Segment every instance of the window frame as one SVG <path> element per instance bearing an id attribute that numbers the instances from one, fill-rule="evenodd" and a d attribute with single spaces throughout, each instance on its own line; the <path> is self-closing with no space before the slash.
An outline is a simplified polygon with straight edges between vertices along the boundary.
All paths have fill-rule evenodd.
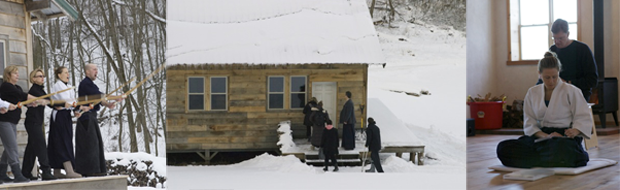
<path id="1" fill-rule="evenodd" d="M 308 93 L 308 77 L 305 75 L 292 75 L 290 76 L 289 77 L 289 88 L 288 93 L 289 91 L 289 97 L 292 97 L 293 94 L 304 94 L 304 106 L 303 106 L 299 108 L 293 108 L 292 105 L 292 99 L 289 98 L 289 109 L 292 110 L 303 110 L 305 105 L 306 103 L 307 105 Z M 292 91 L 292 87 L 293 83 L 292 82 L 293 77 L 304 77 L 305 91 L 303 92 L 294 92 Z"/>
<path id="2" fill-rule="evenodd" d="M 282 75 L 271 75 L 267 77 L 267 106 L 266 104 L 267 110 L 286 110 L 286 76 Z M 270 95 L 273 94 L 282 94 L 282 108 L 270 108 Z M 282 78 L 282 92 L 272 92 L 270 91 L 271 83 L 271 78 Z"/>
<path id="3" fill-rule="evenodd" d="M 521 29 L 522 27 L 519 22 L 517 25 L 518 38 L 517 42 L 519 47 L 519 60 L 512 60 L 512 38 L 511 31 L 512 33 L 511 14 L 511 0 L 506 0 L 507 20 L 507 58 L 506 65 L 537 65 L 539 60 L 540 59 L 529 60 L 525 60 L 521 59 Z M 576 0 L 577 14 L 577 21 L 568 23 L 569 25 L 573 24 L 577 24 L 577 38 L 573 39 L 580 41 L 582 33 L 580 28 L 581 24 L 581 0 Z M 553 0 L 545 0 L 549 3 L 549 7 L 550 11 L 549 14 L 548 34 L 548 38 L 549 48 L 553 43 L 552 35 L 550 29 L 553 23 Z M 519 11 L 518 15 L 520 19 L 521 10 L 519 6 Z M 526 25 L 529 26 L 534 26 L 532 25 Z"/>
<path id="4" fill-rule="evenodd" d="M 4 65 L 0 65 L 2 67 L 2 71 L 0 73 L 0 81 L 4 81 L 4 75 L 3 77 L 4 72 L 3 72 L 7 65 L 10 61 L 9 59 L 10 59 L 9 41 L 9 37 L 8 35 L 0 34 L 0 42 L 2 42 L 3 50 L 3 57 L 0 57 L 0 59 L 3 59 L 4 63 Z"/>
<path id="5" fill-rule="evenodd" d="M 209 103 L 209 110 L 212 111 L 228 111 L 229 107 L 228 100 L 228 92 L 229 94 L 228 85 L 228 76 L 210 76 L 209 79 L 209 101 L 213 101 L 213 95 L 225 95 L 225 108 L 223 109 L 213 109 L 213 104 L 210 102 Z M 224 78 L 225 80 L 225 92 L 223 93 L 214 93 L 213 90 L 213 78 Z"/>
<path id="6" fill-rule="evenodd" d="M 186 107 L 187 111 L 205 111 L 207 107 L 206 104 L 207 104 L 206 97 L 206 81 L 204 76 L 188 76 L 187 79 L 187 96 Z M 201 78 L 203 82 L 203 92 L 201 93 L 194 93 L 190 92 L 190 78 Z M 202 95 L 203 97 L 203 105 L 202 109 L 190 109 L 190 96 L 193 95 Z"/>

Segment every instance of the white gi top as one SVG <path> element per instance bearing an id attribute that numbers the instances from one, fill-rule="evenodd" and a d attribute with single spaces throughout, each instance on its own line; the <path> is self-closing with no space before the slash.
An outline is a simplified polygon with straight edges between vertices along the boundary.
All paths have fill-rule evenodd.
<path id="1" fill-rule="evenodd" d="M 544 84 L 540 84 L 530 88 L 525 97 L 523 109 L 524 109 L 524 133 L 529 136 L 533 135 L 543 127 L 549 127 L 564 128 L 571 127 L 580 131 L 582 136 L 589 139 L 591 135 L 593 122 L 588 105 L 580 89 L 571 84 L 563 82 L 558 78 L 558 83 L 555 88 L 552 95 L 548 107 L 545 104 Z"/>
<path id="2" fill-rule="evenodd" d="M 69 90 L 64 92 L 52 95 L 51 98 L 53 100 L 64 100 L 68 103 L 73 104 L 76 100 L 76 94 L 74 90 Z M 72 87 L 71 85 L 67 84 L 66 84 L 60 80 L 56 80 L 58 81 L 52 86 L 50 94 L 51 93 L 52 93 L 67 89 L 68 88 Z M 52 119 L 55 120 L 57 111 L 55 108 L 52 112 Z M 73 108 L 65 108 L 65 110 L 73 110 Z"/>

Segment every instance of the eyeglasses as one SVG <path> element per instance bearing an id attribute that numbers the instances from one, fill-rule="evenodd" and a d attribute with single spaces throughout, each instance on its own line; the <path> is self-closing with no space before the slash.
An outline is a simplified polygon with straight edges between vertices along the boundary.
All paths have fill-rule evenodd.
<path id="1" fill-rule="evenodd" d="M 34 76 L 34 78 L 43 78 L 45 76 L 41 75 L 38 75 Z"/>

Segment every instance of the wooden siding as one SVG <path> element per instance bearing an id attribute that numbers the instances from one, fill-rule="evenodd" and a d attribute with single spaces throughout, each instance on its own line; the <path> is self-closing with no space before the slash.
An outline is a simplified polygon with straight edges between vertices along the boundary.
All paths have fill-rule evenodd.
<path id="1" fill-rule="evenodd" d="M 352 99 L 355 104 L 357 122 L 356 127 L 360 127 L 360 118 L 366 118 L 360 111 L 360 104 L 366 105 L 367 83 L 367 64 L 324 64 L 258 65 L 235 64 L 229 65 L 210 64 L 208 65 L 176 65 L 167 67 L 167 97 L 166 101 L 167 127 L 166 149 L 171 152 L 180 151 L 276 149 L 276 143 L 278 139 L 276 130 L 280 121 L 290 120 L 295 138 L 305 138 L 306 127 L 302 125 L 304 116 L 301 109 L 290 109 L 290 76 L 307 76 L 306 98 L 312 97 L 312 82 L 337 82 L 337 113 L 329 113 L 332 120 L 337 124 L 340 110 L 345 101 L 342 97 L 345 91 L 351 91 L 353 95 Z M 208 104 L 210 92 L 208 86 L 210 76 L 228 76 L 228 111 L 210 111 Z M 205 77 L 205 110 L 187 110 L 187 83 L 188 77 Z M 284 76 L 284 110 L 267 110 L 267 94 L 268 76 Z"/>

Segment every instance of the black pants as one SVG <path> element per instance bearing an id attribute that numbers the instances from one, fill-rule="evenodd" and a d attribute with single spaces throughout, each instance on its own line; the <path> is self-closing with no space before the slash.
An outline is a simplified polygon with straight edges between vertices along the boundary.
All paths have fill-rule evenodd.
<path id="1" fill-rule="evenodd" d="M 511 167 L 527 168 L 538 167 L 576 167 L 585 166 L 589 160 L 588 154 L 581 145 L 582 137 L 568 138 L 554 138 L 536 143 L 535 142 L 536 137 L 532 136 L 522 136 L 518 139 L 506 140 L 499 143 L 497 147 L 497 155 L 503 165 Z M 546 133 L 551 133 L 556 132 L 564 135 L 564 130 L 569 128 L 553 128 L 543 127 L 541 130 Z"/>
<path id="2" fill-rule="evenodd" d="M 97 119 L 97 114 L 93 111 L 84 113 L 88 115 L 88 119 L 80 119 L 77 124 L 76 128 L 75 143 L 76 141 L 75 162 L 75 171 L 85 176 L 98 175 L 105 175 L 107 172 L 106 160 L 105 160 L 103 143 Z"/>
<path id="3" fill-rule="evenodd" d="M 311 137 L 311 131 L 312 125 L 307 125 L 306 128 L 307 126 L 306 135 L 309 140 Z"/>
<path id="4" fill-rule="evenodd" d="M 35 158 L 38 157 L 40 166 L 41 164 L 41 169 L 46 170 L 50 168 L 47 152 L 46 144 L 43 129 L 43 122 L 29 122 L 29 120 L 26 120 L 25 125 L 26 130 L 28 134 L 28 143 L 26 147 L 23 159 L 22 174 L 25 176 L 32 176 L 31 173 L 35 163 Z"/>
<path id="5" fill-rule="evenodd" d="M 371 150 L 371 157 L 372 163 L 375 167 L 377 171 L 378 172 L 382 173 L 384 172 L 382 168 L 382 166 L 380 160 L 379 154 L 379 150 Z"/>
<path id="6" fill-rule="evenodd" d="M 336 154 L 325 154 L 324 164 L 326 168 L 327 167 L 329 166 L 329 161 L 331 158 L 332 164 L 332 165 L 336 167 L 337 168 L 338 166 L 336 156 Z"/>

